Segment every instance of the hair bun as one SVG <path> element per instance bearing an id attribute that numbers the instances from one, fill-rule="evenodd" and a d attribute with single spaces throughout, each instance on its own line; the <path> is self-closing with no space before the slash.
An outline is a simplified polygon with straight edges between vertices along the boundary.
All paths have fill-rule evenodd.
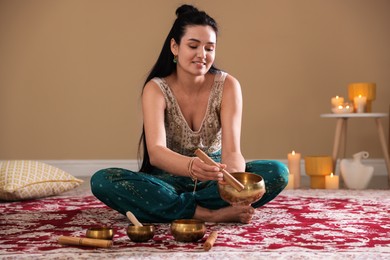
<path id="1" fill-rule="evenodd" d="M 199 10 L 193 6 L 191 5 L 189 5 L 185 4 L 177 8 L 176 12 L 176 16 L 179 17 L 183 15 L 184 14 L 199 12 Z"/>

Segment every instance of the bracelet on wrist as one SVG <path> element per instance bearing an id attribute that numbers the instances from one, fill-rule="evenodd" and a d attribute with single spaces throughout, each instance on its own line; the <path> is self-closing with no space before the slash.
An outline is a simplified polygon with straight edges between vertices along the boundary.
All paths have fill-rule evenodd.
<path id="1" fill-rule="evenodd" d="M 196 189 L 198 180 L 192 169 L 193 164 L 194 160 L 198 157 L 192 157 L 189 162 L 188 165 L 188 174 L 190 178 L 194 181 L 194 185 L 193 194 L 195 194 Z"/>
<path id="2" fill-rule="evenodd" d="M 190 178 L 194 181 L 198 179 L 197 178 L 194 173 L 192 169 L 193 163 L 196 158 L 197 157 L 192 157 L 189 162 L 188 165 L 188 174 Z"/>

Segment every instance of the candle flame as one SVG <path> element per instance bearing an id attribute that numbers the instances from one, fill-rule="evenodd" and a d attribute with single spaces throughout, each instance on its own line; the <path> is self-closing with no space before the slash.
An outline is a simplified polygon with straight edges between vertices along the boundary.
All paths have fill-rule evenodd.
<path id="1" fill-rule="evenodd" d="M 330 175 L 331 178 L 334 176 L 333 171 Z"/>
<path id="2" fill-rule="evenodd" d="M 293 149 L 292 154 L 293 155 L 295 155 L 295 151 Z"/>

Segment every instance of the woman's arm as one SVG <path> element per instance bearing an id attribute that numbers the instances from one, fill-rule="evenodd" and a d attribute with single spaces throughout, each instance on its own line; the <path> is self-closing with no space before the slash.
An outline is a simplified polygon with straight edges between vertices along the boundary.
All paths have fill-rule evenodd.
<path id="1" fill-rule="evenodd" d="M 184 176 L 188 176 L 188 170 L 187 168 L 190 158 L 174 152 L 166 147 L 166 135 L 164 121 L 164 112 L 166 105 L 163 94 L 158 85 L 155 82 L 151 81 L 145 85 L 142 96 L 142 106 L 145 135 L 150 161 L 151 164 L 156 167 L 176 175 Z"/>
<path id="2" fill-rule="evenodd" d="M 243 107 L 241 88 L 240 83 L 232 76 L 228 75 L 225 81 L 222 100 L 221 114 L 222 130 L 222 163 L 227 165 L 226 171 L 231 172 L 241 172 L 245 171 L 245 160 L 241 152 L 240 144 L 242 116 L 242 105 Z"/>

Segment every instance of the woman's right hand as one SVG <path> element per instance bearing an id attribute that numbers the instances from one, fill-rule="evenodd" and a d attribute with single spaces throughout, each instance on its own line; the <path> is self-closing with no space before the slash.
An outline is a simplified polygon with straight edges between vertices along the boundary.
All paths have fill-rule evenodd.
<path id="1" fill-rule="evenodd" d="M 191 170 L 193 174 L 198 180 L 203 181 L 210 180 L 219 181 L 219 182 L 223 181 L 223 176 L 222 169 L 226 169 L 226 165 L 218 163 L 219 167 L 215 166 L 211 166 L 207 164 L 200 159 L 196 157 L 193 162 L 190 170 Z"/>

